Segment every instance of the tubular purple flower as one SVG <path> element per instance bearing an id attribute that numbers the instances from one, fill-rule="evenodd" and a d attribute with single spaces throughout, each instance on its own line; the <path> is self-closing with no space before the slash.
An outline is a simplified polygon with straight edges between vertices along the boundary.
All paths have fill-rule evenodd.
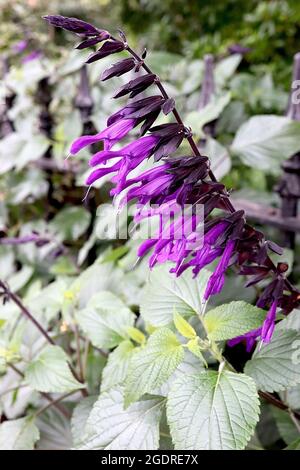
<path id="1" fill-rule="evenodd" d="M 161 106 L 165 101 L 162 96 L 158 95 L 154 95 L 149 97 L 130 102 L 125 106 L 109 117 L 107 121 L 107 125 L 110 125 L 115 122 L 122 119 L 131 117 L 132 118 L 145 118 L 150 114 L 156 111 L 160 111 Z"/>
<path id="2" fill-rule="evenodd" d="M 101 141 L 104 141 L 104 150 L 110 150 L 115 143 L 119 141 L 124 137 L 134 128 L 137 123 L 135 119 L 124 119 L 113 124 L 108 127 L 99 133 L 94 135 L 86 135 L 82 136 L 74 141 L 69 152 L 73 155 L 77 154 L 81 150 L 86 147 Z"/>
<path id="3" fill-rule="evenodd" d="M 228 267 L 232 255 L 236 244 L 235 240 L 229 240 L 226 245 L 221 258 L 218 264 L 216 269 L 209 279 L 204 295 L 204 300 L 208 300 L 210 296 L 218 293 L 222 290 L 225 280 L 225 272 Z"/>
<path id="4" fill-rule="evenodd" d="M 246 342 L 246 351 L 250 353 L 252 349 L 261 333 L 262 328 L 258 328 L 258 329 L 253 330 L 241 336 L 239 336 L 228 341 L 227 343 L 229 347 L 232 347 L 241 342 L 244 341 Z"/>
<path id="5" fill-rule="evenodd" d="M 263 324 L 261 334 L 261 340 L 265 343 L 269 343 L 272 337 L 275 326 L 276 313 L 278 302 L 277 300 L 274 300 L 271 305 Z"/>
<path id="6" fill-rule="evenodd" d="M 106 150 L 98 152 L 91 158 L 90 163 L 91 166 L 97 166 L 98 164 L 105 163 L 111 159 L 119 158 L 119 161 L 111 167 L 100 168 L 92 172 L 85 183 L 90 184 L 105 175 L 112 172 L 118 172 L 112 179 L 112 182 L 117 183 L 116 187 L 111 190 L 111 195 L 119 194 L 122 191 L 128 186 L 127 178 L 130 172 L 138 166 L 142 161 L 150 156 L 158 142 L 159 138 L 154 136 L 145 136 L 129 144 L 120 150 L 114 151 L 108 151 Z"/>

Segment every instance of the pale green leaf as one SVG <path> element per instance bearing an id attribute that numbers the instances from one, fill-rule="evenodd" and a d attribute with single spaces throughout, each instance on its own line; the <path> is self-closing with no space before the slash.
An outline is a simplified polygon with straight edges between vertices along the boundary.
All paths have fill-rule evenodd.
<path id="1" fill-rule="evenodd" d="M 262 346 L 258 345 L 251 359 L 246 364 L 245 369 L 245 373 L 253 378 L 261 390 L 271 392 L 284 390 L 292 387 L 300 383 L 300 334 L 293 330 L 289 330 L 283 331 L 276 328 L 270 343 L 264 344 Z"/>
<path id="2" fill-rule="evenodd" d="M 180 378 L 174 384 L 168 396 L 167 409 L 167 415 L 173 441 L 176 449 L 185 450 L 235 450 L 244 449 L 254 431 L 259 415 L 259 400 L 254 381 L 245 375 L 224 371 L 220 374 L 214 371 L 207 371 L 199 374 Z"/>
<path id="3" fill-rule="evenodd" d="M 89 396 L 80 401 L 74 409 L 71 420 L 71 428 L 73 440 L 73 445 L 77 447 L 81 445 L 84 440 L 85 436 L 85 429 L 88 418 L 95 402 L 96 402 L 97 398 L 96 396 Z"/>
<path id="4" fill-rule="evenodd" d="M 34 389 L 41 392 L 66 392 L 82 388 L 84 388 L 84 385 L 78 382 L 73 376 L 67 362 L 68 359 L 66 353 L 58 346 L 53 346 L 49 345 L 41 352 L 37 358 L 29 364 L 25 372 L 25 378 L 27 383 Z"/>
<path id="5" fill-rule="evenodd" d="M 136 351 L 131 358 L 126 381 L 125 396 L 125 404 L 128 405 L 137 400 L 146 393 L 152 393 L 165 382 L 166 382 L 182 360 L 184 356 L 184 351 L 182 346 L 172 331 L 166 328 L 161 328 L 154 332 L 150 337 L 146 346 Z"/>
<path id="6" fill-rule="evenodd" d="M 33 417 L 27 417 L 4 422 L 0 426 L 0 450 L 32 450 L 36 442 L 39 438 L 39 431 L 34 422 Z"/>
<path id="7" fill-rule="evenodd" d="M 179 313 L 175 312 L 173 318 L 175 326 L 177 330 L 180 334 L 186 338 L 192 339 L 193 338 L 197 336 L 197 334 L 193 327 L 182 317 Z"/>
<path id="8" fill-rule="evenodd" d="M 129 340 L 125 340 L 111 353 L 109 355 L 107 363 L 102 372 L 101 391 L 107 390 L 115 385 L 123 383 L 127 375 L 128 368 L 132 355 L 135 350 L 134 346 Z"/>
<path id="9" fill-rule="evenodd" d="M 209 156 L 211 164 L 211 168 L 215 175 L 217 179 L 222 179 L 230 171 L 231 167 L 231 159 L 227 149 L 221 144 L 216 140 L 210 137 L 205 139 L 205 144 L 203 148 L 201 148 L 203 154 Z"/>
<path id="10" fill-rule="evenodd" d="M 156 267 L 150 274 L 149 281 L 144 292 L 141 304 L 141 315 L 146 322 L 155 326 L 165 326 L 172 323 L 174 310 L 184 317 L 188 317 L 194 314 L 201 314 L 203 307 L 203 297 L 207 282 L 211 274 L 208 270 L 203 269 L 197 278 L 193 279 L 192 273 L 188 270 L 184 272 L 181 276 L 177 278 L 173 275 L 169 273 L 170 265 Z"/>
<path id="11" fill-rule="evenodd" d="M 70 420 L 64 416 L 61 412 L 54 407 L 51 407 L 38 416 L 36 422 L 38 428 L 40 432 L 40 438 L 37 444 L 37 450 L 70 450 L 72 445 L 72 438 L 70 426 Z"/>
<path id="12" fill-rule="evenodd" d="M 185 125 L 192 128 L 194 133 L 197 135 L 202 135 L 201 131 L 204 125 L 218 118 L 223 110 L 229 102 L 231 98 L 231 94 L 229 92 L 219 97 L 214 97 L 204 108 L 199 111 L 193 111 L 188 114 L 185 118 Z"/>
<path id="13" fill-rule="evenodd" d="M 232 151 L 240 157 L 244 164 L 267 172 L 278 173 L 282 162 L 300 150 L 300 142 L 298 137 L 300 132 L 300 123 L 285 117 L 273 115 L 263 115 L 252 117 L 240 127 L 232 144 Z"/>
<path id="14" fill-rule="evenodd" d="M 93 408 L 88 420 L 86 430 L 88 436 L 80 448 L 82 450 L 98 450 L 102 449 L 109 450 L 154 450 L 158 448 L 159 442 L 159 423 L 161 416 L 164 401 L 161 399 L 155 399 L 143 400 L 133 404 L 124 410 L 123 395 L 123 387 L 117 386 L 103 393 L 102 393 Z"/>
<path id="15" fill-rule="evenodd" d="M 135 316 L 118 297 L 108 292 L 102 292 L 93 297 L 86 308 L 77 312 L 76 317 L 79 324 L 82 329 L 91 341 L 94 346 L 102 348 L 112 348 L 116 346 L 122 341 L 128 337 L 128 327 L 133 327 Z"/>
<path id="16" fill-rule="evenodd" d="M 144 334 L 137 328 L 133 327 L 128 327 L 127 331 L 130 338 L 134 341 L 139 344 L 143 344 L 146 340 L 146 338 Z"/>
<path id="17" fill-rule="evenodd" d="M 264 320 L 266 315 L 265 311 L 243 301 L 234 301 L 230 303 L 221 305 L 208 312 L 204 317 L 204 322 L 209 338 L 215 341 L 227 340 L 244 334 L 261 326 Z"/>

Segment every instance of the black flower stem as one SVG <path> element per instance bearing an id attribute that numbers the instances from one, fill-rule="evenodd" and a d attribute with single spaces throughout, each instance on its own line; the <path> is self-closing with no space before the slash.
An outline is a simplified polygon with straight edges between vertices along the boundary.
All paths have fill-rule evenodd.
<path id="1" fill-rule="evenodd" d="M 47 332 L 43 327 L 35 318 L 26 307 L 19 298 L 16 294 L 14 294 L 4 282 L 0 280 L 0 289 L 2 289 L 3 293 L 7 298 L 12 300 L 16 304 L 27 319 L 31 321 L 40 332 L 44 336 L 48 343 L 54 346 L 56 345 L 52 338 L 51 338 Z M 73 376 L 78 382 L 82 383 L 81 379 L 78 375 L 76 371 L 70 362 L 68 364 Z M 86 389 L 81 389 L 81 392 L 84 397 L 88 396 L 88 393 Z"/>
<path id="2" fill-rule="evenodd" d="M 127 45 L 126 49 L 138 62 L 142 64 L 142 67 L 147 73 L 152 74 L 152 70 L 148 67 L 140 56 L 133 50 Z M 197 156 L 202 156 L 191 134 L 187 139 L 193 152 Z M 165 99 L 169 99 L 169 96 L 166 91 L 158 76 L 155 82 L 162 95 Z M 224 200 L 227 208 L 229 212 L 234 213 L 235 209 L 227 195 L 226 194 Z M 175 108 L 172 111 L 175 118 L 178 123 L 184 126 L 184 122 L 182 120 L 175 106 Z M 210 168 L 209 172 L 209 176 L 213 182 L 217 182 L 217 179 L 214 174 Z"/>
<path id="3" fill-rule="evenodd" d="M 77 390 L 73 390 L 73 391 L 66 393 L 63 395 L 55 399 L 51 399 L 51 401 L 49 401 L 49 403 L 42 407 L 38 410 L 36 411 L 34 416 L 37 417 L 41 414 L 47 410 L 52 406 L 57 406 L 60 402 L 77 392 Z M 68 412 L 68 417 L 69 419 L 71 415 Z"/>
<path id="4" fill-rule="evenodd" d="M 26 317 L 31 321 L 45 338 L 51 345 L 55 345 L 54 341 L 53 340 L 49 335 L 47 332 L 41 325 L 33 316 L 21 301 L 17 295 L 12 292 L 9 288 L 4 282 L 0 280 L 0 287 L 3 291 L 4 295 L 8 297 L 7 298 L 12 300 L 19 308 L 24 315 Z"/>
<path id="5" fill-rule="evenodd" d="M 70 419 L 71 417 L 71 413 L 62 405 L 52 398 L 50 394 L 44 392 L 40 392 L 42 396 L 48 400 L 49 401 L 49 405 L 56 407 L 67 419 Z M 14 364 L 10 363 L 9 362 L 9 367 L 17 374 L 21 377 L 23 378 L 25 377 L 23 372 L 18 369 Z"/>

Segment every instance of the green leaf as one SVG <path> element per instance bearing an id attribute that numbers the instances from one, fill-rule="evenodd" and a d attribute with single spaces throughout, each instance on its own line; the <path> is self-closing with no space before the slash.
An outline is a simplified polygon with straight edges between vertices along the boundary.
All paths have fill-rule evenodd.
<path id="1" fill-rule="evenodd" d="M 55 217 L 51 222 L 51 226 L 56 232 L 62 236 L 63 240 L 75 240 L 79 238 L 87 229 L 89 225 L 91 216 L 87 210 L 82 207 L 68 207 L 61 210 Z"/>
<path id="2" fill-rule="evenodd" d="M 74 409 L 71 420 L 71 428 L 73 440 L 73 445 L 77 447 L 81 445 L 85 438 L 85 429 L 88 418 L 95 402 L 96 402 L 97 398 L 96 396 L 89 396 L 80 401 Z"/>
<path id="3" fill-rule="evenodd" d="M 97 259 L 94 264 L 81 273 L 70 287 L 70 291 L 73 291 L 80 309 L 82 309 L 92 302 L 94 296 L 99 294 L 103 291 L 107 291 L 117 293 L 124 274 L 112 263 L 101 264 L 100 260 Z"/>
<path id="4" fill-rule="evenodd" d="M 285 390 L 300 383 L 300 334 L 293 330 L 282 331 L 276 328 L 270 343 L 262 345 L 260 350 L 258 345 L 251 359 L 246 364 L 245 369 L 245 373 L 253 378 L 260 389 L 269 392 Z"/>
<path id="5" fill-rule="evenodd" d="M 160 399 L 155 399 L 143 400 L 135 403 L 125 410 L 123 400 L 123 389 L 120 385 L 107 391 L 102 393 L 93 408 L 88 420 L 86 429 L 88 436 L 80 448 L 82 450 L 98 450 L 102 449 L 109 450 L 154 450 L 158 448 L 159 442 L 159 423 L 161 416 L 164 400 Z"/>
<path id="6" fill-rule="evenodd" d="M 84 385 L 78 382 L 73 376 L 68 365 L 68 358 L 65 352 L 58 346 L 52 346 L 50 345 L 45 348 L 34 361 L 29 364 L 25 372 L 25 378 L 27 383 L 34 389 L 41 392 L 66 392 L 82 388 L 84 388 Z"/>
<path id="7" fill-rule="evenodd" d="M 192 128 L 194 133 L 201 136 L 202 132 L 201 131 L 204 125 L 218 118 L 223 110 L 229 102 L 231 98 L 231 95 L 228 91 L 226 94 L 219 97 L 214 97 L 209 104 L 199 111 L 193 111 L 188 114 L 185 118 L 185 125 Z"/>
<path id="8" fill-rule="evenodd" d="M 290 330 L 288 329 L 294 330 L 300 332 L 300 310 L 298 309 L 294 309 L 291 313 L 280 322 L 276 327 L 277 330 Z"/>
<path id="9" fill-rule="evenodd" d="M 146 393 L 152 393 L 165 382 L 175 370 L 184 357 L 184 352 L 183 347 L 172 331 L 167 328 L 161 328 L 153 333 L 150 337 L 146 346 L 135 352 L 130 362 L 126 383 L 125 394 L 125 405 L 127 406 L 131 403 L 137 400 Z"/>
<path id="10" fill-rule="evenodd" d="M 133 326 L 135 317 L 133 313 L 125 305 L 120 299 L 111 293 L 107 292 L 102 292 L 93 297 L 86 308 L 77 312 L 76 317 L 79 324 L 82 329 L 91 341 L 94 346 L 102 348 L 112 348 L 116 346 L 121 342 L 128 337 L 127 331 L 129 327 Z"/>
<path id="11" fill-rule="evenodd" d="M 204 147 L 201 150 L 204 155 L 209 155 L 210 160 L 211 164 L 211 168 L 215 175 L 217 179 L 221 179 L 230 171 L 231 167 L 231 161 L 230 156 L 227 149 L 221 144 L 216 140 L 210 137 L 206 138 Z"/>
<path id="12" fill-rule="evenodd" d="M 300 142 L 298 137 L 300 132 L 300 123 L 292 120 L 288 118 L 274 115 L 263 115 L 250 118 L 247 122 L 242 125 L 238 131 L 232 144 L 232 151 L 240 157 L 244 164 L 267 172 L 278 173 L 280 170 L 280 164 L 285 160 L 294 154 L 300 151 Z"/>
<path id="13" fill-rule="evenodd" d="M 131 341 L 127 340 L 119 344 L 119 346 L 111 353 L 109 355 L 107 363 L 102 373 L 101 391 L 106 390 L 118 384 L 122 384 L 125 380 L 132 355 L 135 349 Z"/>
<path id="14" fill-rule="evenodd" d="M 239 450 L 244 448 L 252 435 L 259 417 L 259 400 L 254 381 L 245 375 L 224 371 L 220 374 L 214 371 L 207 371 L 200 374 L 183 377 L 175 382 L 169 394 L 167 404 L 167 416 L 175 449 L 190 450 Z"/>
<path id="15" fill-rule="evenodd" d="M 300 410 L 300 384 L 296 386 L 288 389 L 281 393 L 282 400 L 292 409 L 296 410 Z"/>
<path id="16" fill-rule="evenodd" d="M 196 337 L 196 338 L 191 339 L 186 345 L 189 351 L 194 355 L 201 360 L 201 362 L 206 366 L 204 367 L 208 367 L 208 365 L 202 353 L 199 343 L 199 338 Z"/>
<path id="17" fill-rule="evenodd" d="M 33 417 L 27 417 L 4 422 L 0 426 L 0 450 L 32 450 L 36 442 L 39 438 L 39 431 L 34 422 Z"/>
<path id="18" fill-rule="evenodd" d="M 63 415 L 60 411 L 53 407 L 51 407 L 38 416 L 36 422 L 38 428 L 40 432 L 40 438 L 37 444 L 37 450 L 70 450 L 72 443 L 72 438 L 70 426 L 70 420 Z"/>
<path id="19" fill-rule="evenodd" d="M 209 338 L 214 341 L 218 341 L 230 339 L 244 334 L 252 330 L 260 327 L 265 319 L 266 313 L 265 311 L 243 301 L 235 301 L 228 304 L 221 305 L 208 312 L 204 317 L 204 322 Z"/>
<path id="20" fill-rule="evenodd" d="M 175 312 L 173 318 L 175 326 L 178 332 L 183 336 L 190 339 L 194 338 L 198 335 L 194 329 L 179 313 Z"/>
<path id="21" fill-rule="evenodd" d="M 242 59 L 242 55 L 240 54 L 235 54 L 220 60 L 222 61 L 218 61 L 216 65 L 215 64 L 214 74 L 216 85 L 219 87 L 223 87 L 235 72 L 240 63 Z"/>
<path id="22" fill-rule="evenodd" d="M 134 341 L 139 344 L 141 344 L 145 343 L 146 339 L 145 335 L 137 328 L 133 327 L 128 327 L 127 332 L 130 338 Z"/>
<path id="23" fill-rule="evenodd" d="M 284 450 L 300 450 L 300 438 L 297 439 L 287 446 Z"/>
<path id="24" fill-rule="evenodd" d="M 187 270 L 178 278 L 169 273 L 170 266 L 166 265 L 155 268 L 150 274 L 149 281 L 144 292 L 140 308 L 143 319 L 148 323 L 154 326 L 166 326 L 172 323 L 174 310 L 185 317 L 201 313 L 203 308 L 203 297 L 207 282 L 211 274 L 208 270 L 203 269 L 197 279 L 193 279 L 192 273 Z"/>
<path id="25" fill-rule="evenodd" d="M 272 413 L 275 420 L 280 435 L 286 444 L 290 444 L 296 440 L 296 439 L 300 438 L 299 433 L 295 424 L 292 420 L 290 416 L 286 411 L 282 410 L 272 407 Z"/>

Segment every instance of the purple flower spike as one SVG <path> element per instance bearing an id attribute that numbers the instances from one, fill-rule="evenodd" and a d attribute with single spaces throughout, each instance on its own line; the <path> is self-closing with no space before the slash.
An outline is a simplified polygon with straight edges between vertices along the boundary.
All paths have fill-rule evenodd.
<path id="1" fill-rule="evenodd" d="M 108 127 L 101 132 L 95 135 L 86 135 L 79 138 L 74 141 L 69 152 L 73 155 L 77 154 L 79 151 L 87 146 L 94 144 L 101 141 L 104 141 L 105 150 L 109 150 L 113 145 L 124 137 L 134 128 L 136 124 L 136 120 L 132 119 L 125 119 L 117 122 Z"/>
<path id="2" fill-rule="evenodd" d="M 107 31 L 101 30 L 86 22 L 82 20 L 75 18 L 70 17 L 66 17 L 59 15 L 49 15 L 42 18 L 47 21 L 53 26 L 62 28 L 68 31 L 78 34 L 88 36 L 97 36 L 100 34 L 106 34 L 107 38 L 111 36 Z"/>

